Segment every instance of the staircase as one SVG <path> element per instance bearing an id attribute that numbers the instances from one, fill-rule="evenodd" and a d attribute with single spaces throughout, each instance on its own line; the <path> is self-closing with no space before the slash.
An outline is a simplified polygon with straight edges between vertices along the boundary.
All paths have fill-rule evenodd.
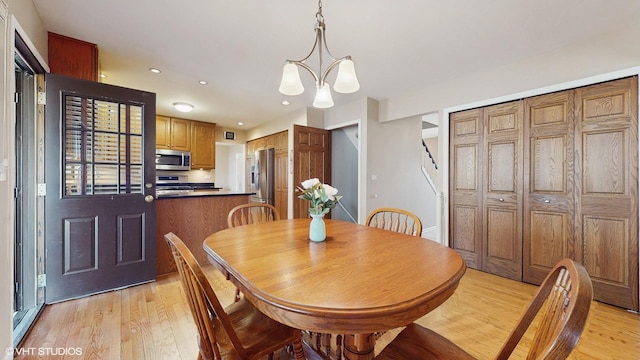
<path id="1" fill-rule="evenodd" d="M 433 192 L 437 194 L 441 192 L 442 185 L 441 183 L 440 176 L 438 176 L 438 166 L 436 158 L 437 158 L 428 145 L 429 140 L 428 138 L 426 142 L 424 138 L 422 141 L 422 147 L 423 149 L 421 157 L 421 169 Z M 434 147 L 432 143 L 432 149 L 437 149 L 437 146 Z M 437 138 L 430 138 L 435 140 L 437 145 Z"/>

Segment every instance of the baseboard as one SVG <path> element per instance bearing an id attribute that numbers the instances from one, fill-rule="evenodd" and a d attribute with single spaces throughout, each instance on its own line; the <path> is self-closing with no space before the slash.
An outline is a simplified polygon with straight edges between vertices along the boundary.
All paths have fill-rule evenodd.
<path id="1" fill-rule="evenodd" d="M 423 229 L 422 234 L 421 232 L 421 237 L 429 239 L 435 241 L 437 241 L 437 234 L 438 228 L 437 226 L 433 226 L 428 228 Z"/>

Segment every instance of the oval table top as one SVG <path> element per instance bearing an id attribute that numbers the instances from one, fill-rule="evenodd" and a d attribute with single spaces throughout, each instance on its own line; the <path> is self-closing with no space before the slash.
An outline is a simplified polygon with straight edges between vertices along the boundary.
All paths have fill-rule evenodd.
<path id="1" fill-rule="evenodd" d="M 326 333 L 371 333 L 407 325 L 432 310 L 451 296 L 466 269 L 463 259 L 453 250 L 430 240 L 343 221 L 325 219 L 327 238 L 325 242 L 313 243 L 308 238 L 309 219 L 290 219 L 260 224 L 235 227 L 214 233 L 205 240 L 203 246 L 210 260 L 229 276 L 257 308 L 275 320 L 297 328 Z"/>

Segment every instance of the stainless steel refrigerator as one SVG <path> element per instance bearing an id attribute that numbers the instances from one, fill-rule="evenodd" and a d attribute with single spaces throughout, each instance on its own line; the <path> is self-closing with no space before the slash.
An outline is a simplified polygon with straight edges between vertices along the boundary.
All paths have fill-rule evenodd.
<path id="1" fill-rule="evenodd" d="M 275 181 L 274 175 L 275 167 L 275 150 L 273 148 L 269 149 L 259 150 L 254 153 L 253 162 L 251 169 L 251 190 L 256 194 L 251 197 L 251 202 L 256 203 L 266 203 L 274 205 Z"/>

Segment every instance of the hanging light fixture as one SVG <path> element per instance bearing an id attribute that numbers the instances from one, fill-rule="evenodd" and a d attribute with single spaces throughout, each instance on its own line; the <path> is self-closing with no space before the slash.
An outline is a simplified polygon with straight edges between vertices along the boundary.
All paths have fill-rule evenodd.
<path id="1" fill-rule="evenodd" d="M 305 91 L 300 78 L 298 67 L 301 67 L 309 71 L 314 78 L 316 83 L 316 94 L 314 99 L 313 106 L 319 108 L 328 108 L 334 105 L 331 95 L 331 91 L 329 86 L 325 80 L 330 71 L 337 65 L 339 65 L 338 72 L 335 83 L 333 87 L 336 92 L 343 93 L 352 93 L 357 91 L 360 86 L 356 76 L 354 64 L 349 55 L 341 58 L 335 58 L 330 52 L 326 43 L 324 19 L 322 13 L 322 1 L 318 1 L 318 10 L 316 14 L 316 23 L 315 27 L 316 37 L 313 47 L 308 55 L 304 58 L 300 60 L 287 60 L 284 66 L 281 83 L 279 89 L 282 94 L 293 96 L 301 94 Z M 316 49 L 318 49 L 319 61 L 319 69 L 317 74 L 308 64 L 304 63 L 309 59 Z M 323 55 L 325 52 L 332 62 L 327 68 L 323 70 Z"/>

